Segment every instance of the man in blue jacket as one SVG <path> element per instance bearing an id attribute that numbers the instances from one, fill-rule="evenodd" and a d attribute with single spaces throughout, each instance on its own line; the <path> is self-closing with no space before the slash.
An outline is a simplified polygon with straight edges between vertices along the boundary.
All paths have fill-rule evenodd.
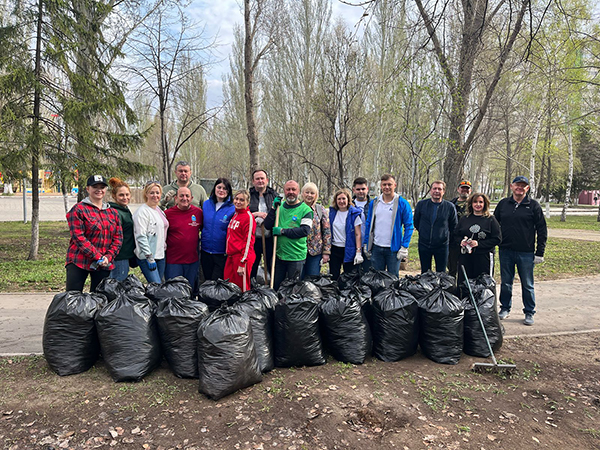
<path id="1" fill-rule="evenodd" d="M 400 261 L 408 257 L 408 249 L 413 231 L 413 219 L 411 207 L 405 199 L 395 192 L 396 184 L 394 176 L 385 173 L 381 178 L 380 187 L 382 194 L 371 201 L 369 205 L 363 240 L 363 253 L 367 256 L 371 255 L 372 267 L 377 270 L 386 270 L 391 274 L 398 276 Z"/>
<path id="2" fill-rule="evenodd" d="M 414 216 L 414 225 L 419 234 L 418 247 L 421 269 L 421 274 L 431 269 L 432 258 L 435 258 L 436 272 L 445 272 L 448 260 L 449 242 L 457 222 L 456 209 L 452 203 L 443 199 L 446 185 L 442 180 L 433 181 L 430 191 L 430 198 L 419 201 L 416 206 Z"/>

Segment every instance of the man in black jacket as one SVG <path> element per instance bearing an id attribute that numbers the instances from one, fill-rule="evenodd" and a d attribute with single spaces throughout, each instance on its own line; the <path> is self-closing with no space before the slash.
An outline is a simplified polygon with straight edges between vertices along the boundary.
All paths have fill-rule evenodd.
<path id="1" fill-rule="evenodd" d="M 270 271 L 273 254 L 273 238 L 271 232 L 264 229 L 263 222 L 272 206 L 274 199 L 279 195 L 276 191 L 268 185 L 269 181 L 267 173 L 264 169 L 256 169 L 252 175 L 252 180 L 253 186 L 250 190 L 250 201 L 249 208 L 256 221 L 256 237 L 254 247 L 256 258 L 251 271 L 251 278 L 256 277 L 258 268 L 261 261 L 261 255 L 265 260 L 267 271 Z M 263 232 L 265 237 L 265 253 L 263 256 L 263 242 L 262 240 Z"/>
<path id="2" fill-rule="evenodd" d="M 418 248 L 421 267 L 421 274 L 431 269 L 432 258 L 435 258 L 436 272 L 445 272 L 447 264 L 450 238 L 457 223 L 457 217 L 454 205 L 447 200 L 443 200 L 446 184 L 440 180 L 432 182 L 430 193 L 431 198 L 422 200 L 417 203 L 414 214 L 414 226 L 418 231 L 419 235 L 418 242 Z"/>
<path id="3" fill-rule="evenodd" d="M 543 262 L 547 236 L 547 228 L 541 205 L 535 200 L 530 198 L 527 194 L 530 188 L 528 179 L 523 176 L 517 176 L 511 184 L 512 196 L 502 199 L 495 208 L 494 215 L 500 224 L 502 232 L 502 241 L 499 247 L 499 256 L 501 273 L 500 314 L 500 319 L 505 319 L 509 315 L 512 304 L 512 290 L 516 267 L 520 277 L 525 318 L 524 325 L 533 325 L 535 310 L 534 277 L 534 265 Z"/>

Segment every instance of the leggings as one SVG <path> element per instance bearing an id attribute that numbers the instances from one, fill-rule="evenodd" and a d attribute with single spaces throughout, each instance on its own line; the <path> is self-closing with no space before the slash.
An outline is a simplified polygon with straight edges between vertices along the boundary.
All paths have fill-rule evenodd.
<path id="1" fill-rule="evenodd" d="M 100 269 L 94 271 L 90 271 L 80 268 L 74 264 L 71 263 L 66 266 L 66 290 L 69 291 L 73 290 L 82 292 L 88 275 L 91 277 L 91 281 L 90 292 L 94 292 L 96 288 L 102 280 L 110 275 L 110 270 Z"/>

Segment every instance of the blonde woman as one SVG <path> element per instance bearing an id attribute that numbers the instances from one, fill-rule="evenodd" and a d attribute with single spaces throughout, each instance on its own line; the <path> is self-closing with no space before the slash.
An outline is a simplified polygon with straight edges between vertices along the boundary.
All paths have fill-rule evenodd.
<path id="1" fill-rule="evenodd" d="M 319 192 L 315 183 L 309 182 L 304 185 L 302 189 L 302 198 L 305 204 L 309 206 L 313 211 L 313 218 L 311 230 L 307 238 L 307 256 L 302 275 L 302 279 L 306 276 L 316 276 L 320 274 L 320 264 L 328 264 L 331 252 L 331 231 L 328 214 L 323 206 L 317 202 L 319 196 Z"/>
<path id="2" fill-rule="evenodd" d="M 134 233 L 136 245 L 135 254 L 138 260 L 139 266 L 148 282 L 161 283 L 163 278 L 165 269 L 165 254 L 167 230 L 169 225 L 168 221 L 163 211 L 158 207 L 162 194 L 162 187 L 158 181 L 149 181 L 145 186 L 143 192 L 145 203 L 139 207 L 133 216 L 134 226 Z"/>

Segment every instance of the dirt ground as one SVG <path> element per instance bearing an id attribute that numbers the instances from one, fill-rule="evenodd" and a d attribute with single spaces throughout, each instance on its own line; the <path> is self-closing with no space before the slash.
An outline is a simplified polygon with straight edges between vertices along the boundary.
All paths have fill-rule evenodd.
<path id="1" fill-rule="evenodd" d="M 372 358 L 360 366 L 339 363 L 331 359 L 325 366 L 275 370 L 265 376 L 262 382 L 215 402 L 198 393 L 198 380 L 181 380 L 172 375 L 166 364 L 138 383 L 113 383 L 101 362 L 84 374 L 61 378 L 51 372 L 41 356 L 0 358 L 0 441 L 5 449 L 81 449 L 104 448 L 127 449 L 342 449 L 422 449 L 426 448 L 473 449 L 571 448 L 576 449 L 600 449 L 600 332 L 574 335 L 507 339 L 498 355 L 502 360 L 516 363 L 518 370 L 509 376 L 470 372 L 471 363 L 482 360 L 464 355 L 457 366 L 436 365 L 419 354 L 397 363 L 385 363 Z"/>

